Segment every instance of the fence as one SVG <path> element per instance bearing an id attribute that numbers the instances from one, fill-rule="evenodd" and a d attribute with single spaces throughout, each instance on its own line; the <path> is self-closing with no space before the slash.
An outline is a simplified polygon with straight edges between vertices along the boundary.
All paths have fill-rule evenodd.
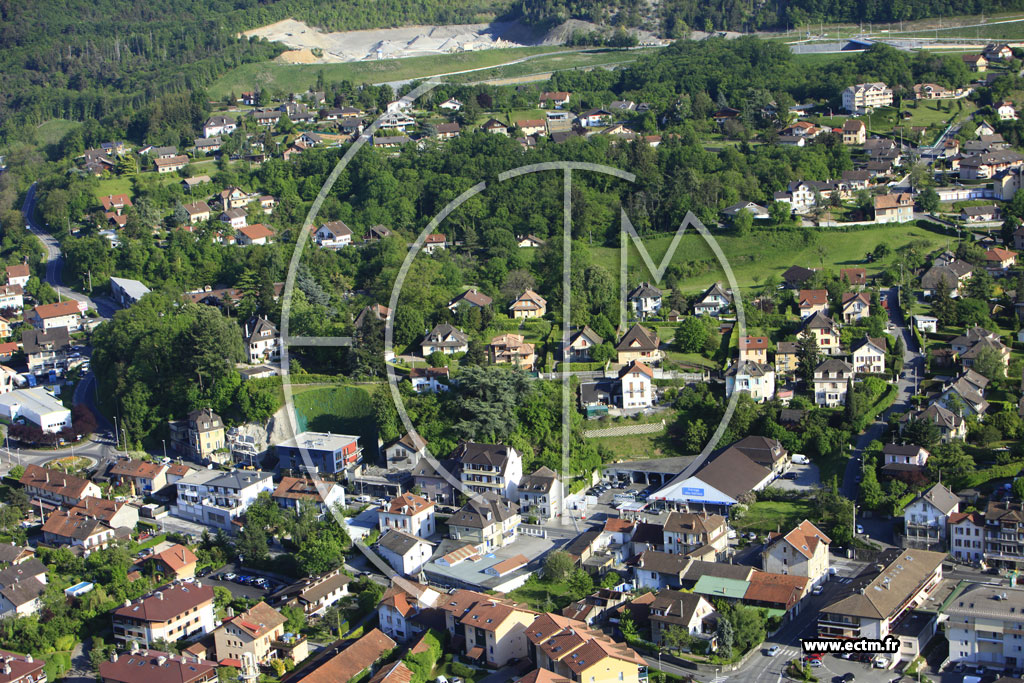
<path id="1" fill-rule="evenodd" d="M 546 539 L 547 537 L 547 530 L 543 527 L 536 525 L 520 524 L 518 528 L 518 533 L 522 535 L 531 536 Z"/>

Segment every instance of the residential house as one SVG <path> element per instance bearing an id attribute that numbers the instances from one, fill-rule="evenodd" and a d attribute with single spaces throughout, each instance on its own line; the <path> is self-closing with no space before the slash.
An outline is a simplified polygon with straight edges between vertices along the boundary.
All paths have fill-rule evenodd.
<path id="1" fill-rule="evenodd" d="M 819 312 L 804 320 L 799 332 L 799 336 L 813 336 L 821 352 L 828 355 L 836 355 L 841 352 L 839 327 L 833 320 L 823 313 Z"/>
<path id="2" fill-rule="evenodd" d="M 324 223 L 316 232 L 314 238 L 318 245 L 324 248 L 336 249 L 352 244 L 352 230 L 341 220 Z"/>
<path id="3" fill-rule="evenodd" d="M 957 561 L 979 564 L 984 560 L 986 544 L 986 527 L 984 515 L 977 512 L 955 512 L 948 516 L 948 525 L 949 551 Z"/>
<path id="4" fill-rule="evenodd" d="M 393 236 L 392 231 L 383 225 L 379 224 L 370 227 L 363 241 L 370 242 L 376 241 Z"/>
<path id="5" fill-rule="evenodd" d="M 241 661 L 244 655 L 250 656 L 259 664 L 267 664 L 269 660 L 276 657 L 275 642 L 280 640 L 284 633 L 285 617 L 266 603 L 261 601 L 243 613 L 225 618 L 222 623 L 214 632 L 216 659 L 220 662 L 227 660 Z"/>
<path id="6" fill-rule="evenodd" d="M 987 71 L 988 61 L 982 54 L 965 54 L 961 56 L 964 63 L 971 72 L 983 72 Z"/>
<path id="7" fill-rule="evenodd" d="M 522 476 L 522 457 L 514 448 L 504 445 L 468 442 L 463 442 L 451 453 L 451 458 L 460 464 L 460 479 L 465 491 L 479 494 L 493 493 L 515 501 L 517 488 Z"/>
<path id="8" fill-rule="evenodd" d="M 152 683 L 156 680 L 166 683 L 215 683 L 218 679 L 216 663 L 167 652 L 134 648 L 129 652 L 121 654 L 114 652 L 107 661 L 100 662 L 98 670 L 98 680 L 102 683 Z"/>
<path id="9" fill-rule="evenodd" d="M 748 201 L 741 201 L 722 210 L 721 213 L 726 219 L 734 220 L 741 212 L 746 211 L 750 213 L 755 220 L 765 220 L 771 217 L 767 207 Z"/>
<path id="10" fill-rule="evenodd" d="M 986 268 L 989 272 L 998 275 L 1002 274 L 1015 265 L 1017 253 L 999 247 L 995 247 L 985 252 Z"/>
<path id="11" fill-rule="evenodd" d="M 46 662 L 42 660 L 36 660 L 30 655 L 22 655 L 0 649 L 0 660 L 3 664 L 0 674 L 0 683 L 46 683 L 47 675 L 44 669 Z"/>
<path id="12" fill-rule="evenodd" d="M 337 641 L 318 652 L 314 657 L 283 677 L 281 683 L 329 683 L 347 681 L 365 680 L 376 663 L 395 649 L 397 643 L 376 628 L 374 628 L 354 642 L 350 639 Z M 408 683 L 411 678 L 397 678 L 381 679 L 376 676 L 368 679 L 368 683 Z M 388 671 L 393 671 L 397 665 L 388 665 Z M 299 661 L 301 657 L 290 657 L 295 661 Z M 410 677 L 412 672 L 403 666 Z"/>
<path id="13" fill-rule="evenodd" d="M 829 310 L 828 291 L 824 289 L 817 289 L 815 290 L 800 290 L 797 299 L 799 311 L 802 319 L 806 319 L 817 313 L 827 315 Z"/>
<path id="14" fill-rule="evenodd" d="M 566 360 L 570 362 L 589 362 L 593 360 L 592 353 L 594 348 L 603 344 L 604 342 L 603 338 L 598 335 L 588 326 L 584 326 L 582 329 L 578 330 L 571 335 L 569 341 L 568 352 Z"/>
<path id="15" fill-rule="evenodd" d="M 526 515 L 537 518 L 542 523 L 550 522 L 561 515 L 562 484 L 558 475 L 548 467 L 542 466 L 531 474 L 523 476 L 517 488 L 519 509 Z"/>
<path id="16" fill-rule="evenodd" d="M 213 116 L 206 121 L 203 128 L 203 136 L 206 138 L 231 134 L 237 127 L 237 121 L 229 117 L 223 116 Z"/>
<path id="17" fill-rule="evenodd" d="M 944 263 L 935 263 L 921 276 L 921 286 L 924 296 L 932 297 L 941 287 L 945 287 L 950 296 L 958 297 L 960 288 L 973 274 L 973 267 L 965 261 L 955 259 Z"/>
<path id="18" fill-rule="evenodd" d="M 721 283 L 716 282 L 701 295 L 698 298 L 694 308 L 694 315 L 710 315 L 715 316 L 726 311 L 732 303 L 732 295 L 731 291 L 724 289 Z"/>
<path id="19" fill-rule="evenodd" d="M 838 592 L 820 612 L 817 621 L 818 638 L 829 639 L 869 638 L 881 640 L 890 635 L 906 615 L 929 599 L 942 580 L 942 566 L 947 557 L 946 553 L 915 550 L 890 549 L 882 552 L 873 564 L 868 564 L 853 580 L 841 586 Z"/>
<path id="20" fill-rule="evenodd" d="M 966 435 L 966 423 L 961 416 L 951 411 L 939 403 L 934 403 L 924 409 L 905 413 L 901 418 L 901 427 L 914 420 L 926 420 L 939 427 L 940 433 L 940 442 L 945 443 L 956 440 L 963 440 Z"/>
<path id="21" fill-rule="evenodd" d="M 782 279 L 786 287 L 793 289 L 799 289 L 816 274 L 816 270 L 807 268 L 800 266 L 792 266 L 782 273 Z"/>
<path id="22" fill-rule="evenodd" d="M 508 126 L 505 124 L 493 118 L 492 118 L 483 124 L 482 130 L 486 132 L 508 136 Z"/>
<path id="23" fill-rule="evenodd" d="M 1021 666 L 1024 655 L 1019 648 L 1020 615 L 1024 608 L 1024 591 L 1011 583 L 1010 587 L 977 583 L 973 583 L 950 601 L 943 611 L 946 635 L 949 645 L 949 661 L 959 667 L 978 667 L 978 672 L 985 668 L 998 672 L 1004 670 L 1016 670 Z"/>
<path id="24" fill-rule="evenodd" d="M 544 245 L 546 241 L 532 234 L 529 234 L 516 237 L 518 248 L 538 248 Z"/>
<path id="25" fill-rule="evenodd" d="M 914 203 L 913 196 L 909 193 L 879 195 L 874 197 L 875 222 L 879 224 L 892 223 L 905 223 L 914 219 Z"/>
<path id="26" fill-rule="evenodd" d="M 841 179 L 841 183 L 848 188 L 849 191 L 855 191 L 863 189 L 868 189 L 871 183 L 871 174 L 866 170 L 849 170 L 842 172 Z"/>
<path id="27" fill-rule="evenodd" d="M 315 481 L 308 477 L 301 477 L 283 476 L 271 496 L 272 500 L 281 508 L 300 512 L 304 506 L 310 506 L 315 509 L 318 519 L 326 519 L 330 511 L 336 506 L 345 504 L 345 490 L 340 484 L 322 479 Z"/>
<path id="28" fill-rule="evenodd" d="M 220 192 L 217 196 L 224 211 L 235 209 L 245 208 L 249 203 L 251 198 L 249 194 L 237 187 L 228 187 Z"/>
<path id="29" fill-rule="evenodd" d="M 960 160 L 959 167 L 961 179 L 990 179 L 996 176 L 999 172 L 1019 167 L 1024 163 L 1024 156 L 1011 150 L 1002 150 L 969 156 Z"/>
<path id="30" fill-rule="evenodd" d="M 230 225 L 232 228 L 239 229 L 247 225 L 247 211 L 243 208 L 235 208 L 226 210 L 220 214 L 218 220 L 223 223 Z"/>
<path id="31" fill-rule="evenodd" d="M 470 499 L 461 509 L 449 518 L 448 523 L 450 536 L 454 539 L 464 541 L 475 546 L 480 553 L 491 552 L 497 549 L 513 544 L 516 540 L 518 527 L 521 521 L 518 505 L 510 502 L 493 493 L 487 493 Z"/>
<path id="32" fill-rule="evenodd" d="M 932 401 L 963 417 L 973 415 L 983 416 L 987 411 L 989 404 L 984 397 L 984 392 L 990 380 L 971 370 L 968 370 L 957 377 L 943 385 L 940 394 Z"/>
<path id="33" fill-rule="evenodd" d="M 813 585 L 827 580 L 830 565 L 829 546 L 832 540 L 807 519 L 785 534 L 779 533 L 771 533 L 765 547 L 761 550 L 762 566 L 765 572 L 806 577 Z"/>
<path id="34" fill-rule="evenodd" d="M 242 336 L 246 349 L 247 362 L 251 365 L 256 365 L 279 360 L 280 352 L 280 336 L 276 327 L 266 317 L 256 316 L 245 322 L 242 329 Z"/>
<path id="35" fill-rule="evenodd" d="M 12 542 L 7 544 L 0 544 L 0 565 L 6 567 L 21 564 L 35 558 L 35 550 L 28 546 L 18 546 Z"/>
<path id="36" fill-rule="evenodd" d="M 493 300 L 488 296 L 479 291 L 477 288 L 471 288 L 460 293 L 449 302 L 448 306 L 449 310 L 455 311 L 463 306 L 482 309 L 490 305 Z"/>
<path id="37" fill-rule="evenodd" d="M 415 576 L 430 559 L 433 549 L 433 544 L 420 537 L 407 533 L 399 529 L 391 528 L 385 531 L 376 544 L 377 549 L 385 561 L 399 574 L 407 576 Z"/>
<path id="38" fill-rule="evenodd" d="M 316 617 L 323 616 L 327 609 L 352 594 L 348 586 L 354 581 L 339 568 L 326 573 L 311 577 L 302 578 L 274 594 L 271 598 L 277 606 L 282 607 L 286 605 L 300 606 L 308 617 Z"/>
<path id="39" fill-rule="evenodd" d="M 853 367 L 848 363 L 837 358 L 830 358 L 819 365 L 815 368 L 813 380 L 815 403 L 820 406 L 833 407 L 845 404 L 847 396 L 848 387 L 854 376 Z"/>
<path id="40" fill-rule="evenodd" d="M 18 286 L 22 287 L 26 286 L 31 277 L 30 266 L 26 263 L 11 265 L 6 267 L 6 283 L 10 286 Z"/>
<path id="41" fill-rule="evenodd" d="M 434 367 L 420 368 L 416 367 L 411 369 L 409 375 L 412 386 L 415 391 L 419 393 L 429 392 L 434 393 L 448 389 L 449 370 L 447 367 L 433 368 Z"/>
<path id="42" fill-rule="evenodd" d="M 554 92 L 542 92 L 540 96 L 540 108 L 550 107 L 560 109 L 568 105 L 571 98 L 571 93 L 560 91 Z"/>
<path id="43" fill-rule="evenodd" d="M 996 111 L 998 116 L 1001 121 L 1010 120 L 1017 120 L 1018 116 L 1013 105 L 1012 101 L 1004 100 L 994 104 L 993 107 Z"/>
<path id="44" fill-rule="evenodd" d="M 703 555 L 709 552 L 716 557 L 725 553 L 728 547 L 728 526 L 725 518 L 720 515 L 713 515 L 674 511 L 669 513 L 663 524 L 663 545 L 666 553 L 688 556 L 692 554 Z"/>
<path id="45" fill-rule="evenodd" d="M 96 484 L 86 479 L 41 466 L 30 464 L 25 466 L 25 471 L 19 481 L 25 493 L 32 499 L 38 499 L 59 506 L 75 506 L 86 496 L 101 497 L 103 492 Z"/>
<path id="46" fill-rule="evenodd" d="M 849 119 L 842 125 L 842 142 L 846 145 L 861 145 L 865 143 L 867 138 L 865 125 L 862 121 L 854 119 Z"/>
<path id="47" fill-rule="evenodd" d="M 621 368 L 618 374 L 617 393 L 616 397 L 619 407 L 625 410 L 635 410 L 649 408 L 655 403 L 655 390 L 653 386 L 654 372 L 650 367 L 637 360 L 632 360 Z"/>
<path id="48" fill-rule="evenodd" d="M 918 494 L 904 509 L 904 534 L 903 543 L 905 548 L 919 548 L 947 552 L 947 527 L 950 516 L 959 511 L 959 498 L 941 484 L 937 483 L 930 488 Z"/>
<path id="49" fill-rule="evenodd" d="M 439 108 L 451 111 L 460 111 L 463 105 L 460 101 L 454 98 L 450 98 L 439 105 Z"/>
<path id="50" fill-rule="evenodd" d="M 384 532 L 390 529 L 396 529 L 417 537 L 426 538 L 434 534 L 435 528 L 435 512 L 434 503 L 414 494 L 406 492 L 393 499 L 378 510 L 378 526 L 380 531 Z"/>
<path id="51" fill-rule="evenodd" d="M 662 291 L 656 287 L 647 282 L 643 282 L 628 293 L 627 299 L 635 316 L 641 319 L 645 319 L 649 316 L 658 314 L 661 308 L 662 302 Z"/>
<path id="52" fill-rule="evenodd" d="M 704 597 L 693 593 L 670 590 L 663 590 L 653 595 L 647 609 L 653 642 L 659 645 L 665 643 L 665 631 L 674 627 L 683 629 L 692 637 L 713 642 L 717 626 L 717 614 L 711 603 Z"/>
<path id="53" fill-rule="evenodd" d="M 989 222 L 1001 220 L 1001 211 L 999 207 L 995 205 L 988 205 L 986 206 L 973 206 L 963 207 L 960 212 L 960 220 L 968 223 Z"/>
<path id="54" fill-rule="evenodd" d="M 159 640 L 171 642 L 213 632 L 216 622 L 213 588 L 197 583 L 183 583 L 175 585 L 167 585 L 148 595 L 126 604 L 112 612 L 113 638 L 123 644 L 138 644 L 146 648 Z"/>
<path id="55" fill-rule="evenodd" d="M 181 181 L 181 185 L 184 191 L 191 193 L 196 188 L 204 184 L 212 183 L 210 176 L 205 175 L 202 175 L 185 178 Z M 175 153 L 170 156 L 173 156 Z"/>
<path id="56" fill-rule="evenodd" d="M 509 307 L 512 318 L 517 319 L 540 318 L 545 316 L 547 312 L 545 299 L 531 289 L 527 289 L 524 293 L 517 298 Z"/>
<path id="57" fill-rule="evenodd" d="M 448 460 L 444 460 L 435 465 L 430 459 L 422 458 L 414 466 L 411 473 L 414 485 L 418 487 L 425 498 L 450 506 L 455 504 L 457 490 L 455 485 L 460 481 L 460 474 L 457 469 L 458 463 Z"/>
<path id="58" fill-rule="evenodd" d="M 30 616 L 39 612 L 43 605 L 42 598 L 46 591 L 48 568 L 38 559 L 33 558 L 6 567 L 0 571 L 0 618 Z"/>
<path id="59" fill-rule="evenodd" d="M 582 113 L 577 116 L 577 122 L 584 128 L 608 126 L 612 119 L 612 114 L 604 109 L 592 108 Z"/>
<path id="60" fill-rule="evenodd" d="M 478 600 L 457 620 L 465 639 L 465 657 L 469 660 L 480 660 L 493 669 L 503 667 L 513 660 L 527 659 L 529 652 L 529 642 L 526 634 L 537 617 L 537 613 L 502 601 L 492 600 Z"/>
<path id="61" fill-rule="evenodd" d="M 391 309 L 378 303 L 376 303 L 370 306 L 364 307 L 356 317 L 354 321 L 354 326 L 357 330 L 362 328 L 369 316 L 378 321 L 385 322 L 391 313 Z"/>
<path id="62" fill-rule="evenodd" d="M 488 352 L 491 362 L 497 364 L 511 364 L 529 371 L 533 369 L 536 359 L 534 348 L 534 344 L 525 342 L 523 335 L 507 333 L 495 337 L 488 346 Z"/>
<path id="63" fill-rule="evenodd" d="M 772 365 L 759 363 L 754 361 L 740 361 L 730 366 L 726 371 L 726 395 L 731 396 L 734 392 L 739 391 L 749 394 L 755 402 L 759 403 L 772 399 L 775 394 L 775 370 Z"/>
<path id="64" fill-rule="evenodd" d="M 883 461 L 882 472 L 887 475 L 897 477 L 912 483 L 919 483 L 924 480 L 923 472 L 930 454 L 928 450 L 913 444 L 905 444 L 887 443 L 883 449 Z"/>
<path id="65" fill-rule="evenodd" d="M 770 342 L 768 338 L 763 336 L 746 336 L 740 339 L 739 350 L 739 359 L 741 363 L 747 361 L 764 364 L 768 362 L 767 353 Z"/>
<path id="66" fill-rule="evenodd" d="M 993 353 L 1002 361 L 1004 369 L 1008 366 L 1010 355 L 1010 349 L 994 334 L 995 338 L 987 336 L 969 342 L 969 349 L 961 345 L 964 335 L 953 340 L 952 349 L 965 369 L 972 368 L 979 355 L 986 351 Z"/>
<path id="67" fill-rule="evenodd" d="M 176 482 L 177 500 L 171 508 L 171 515 L 226 531 L 234 530 L 238 519 L 261 492 L 272 493 L 275 488 L 271 474 L 266 472 L 237 470 L 226 472 L 214 470 L 194 470 Z"/>
<path id="68" fill-rule="evenodd" d="M 166 473 L 168 468 L 164 465 L 140 459 L 124 458 L 118 458 L 107 472 L 116 485 L 130 484 L 132 496 L 148 496 L 167 485 Z"/>
<path id="69" fill-rule="evenodd" d="M 226 445 L 223 420 L 218 415 L 207 408 L 191 411 L 185 420 L 170 421 L 170 444 L 173 451 L 200 462 L 213 459 L 215 452 L 224 449 Z"/>
<path id="70" fill-rule="evenodd" d="M 151 556 L 151 560 L 157 572 L 173 580 L 185 580 L 192 579 L 195 575 L 198 558 L 188 547 L 180 544 L 175 544 Z"/>
<path id="71" fill-rule="evenodd" d="M 238 244 L 245 246 L 256 245 L 267 245 L 274 236 L 274 232 L 265 225 L 257 222 L 257 224 L 249 225 L 238 228 L 237 235 Z"/>
<path id="72" fill-rule="evenodd" d="M 279 459 L 279 469 L 334 475 L 341 474 L 349 468 L 362 462 L 363 449 L 359 445 L 359 436 L 309 431 L 304 431 L 276 446 L 276 452 Z"/>
<path id="73" fill-rule="evenodd" d="M 656 363 L 661 361 L 660 341 L 656 333 L 636 323 L 626 333 L 616 346 L 618 364 L 625 365 L 633 361 L 641 361 L 647 363 Z"/>
<path id="74" fill-rule="evenodd" d="M 194 138 L 194 146 L 197 153 L 210 154 L 219 151 L 222 145 L 222 138 L 218 136 L 214 137 Z"/>
<path id="75" fill-rule="evenodd" d="M 938 320 L 935 316 L 917 315 L 913 315 L 913 321 L 915 326 L 921 333 L 933 333 L 937 332 Z"/>
<path id="76" fill-rule="evenodd" d="M 985 526 L 985 546 L 984 561 L 987 566 L 1018 571 L 1024 567 L 1024 503 L 1013 501 L 998 501 L 990 500 L 984 514 Z"/>
<path id="77" fill-rule="evenodd" d="M 404 135 L 397 136 L 374 136 L 371 143 L 373 147 L 384 149 L 394 149 L 402 146 L 412 141 L 409 137 Z M 441 247 L 430 244 L 428 240 L 428 244 L 424 247 L 424 251 L 428 254 Z"/>
<path id="78" fill-rule="evenodd" d="M 450 355 L 467 352 L 469 338 L 464 332 L 447 323 L 440 323 L 433 328 L 424 338 L 421 344 L 421 353 L 424 358 L 435 352 Z"/>
<path id="79" fill-rule="evenodd" d="M 126 194 L 119 194 L 117 195 L 108 195 L 100 198 L 100 202 L 103 208 L 104 212 L 113 212 L 118 215 L 121 215 L 125 209 L 133 206 L 130 197 Z M 23 282 L 18 284 L 26 284 Z M 7 280 L 10 284 L 10 279 Z"/>
<path id="80" fill-rule="evenodd" d="M 44 331 L 56 328 L 65 328 L 70 331 L 75 331 L 79 329 L 82 310 L 78 301 L 72 300 L 65 300 L 53 303 L 37 305 L 26 317 L 33 326 Z"/>
<path id="81" fill-rule="evenodd" d="M 190 160 L 187 156 L 182 155 L 179 155 L 168 158 L 158 158 L 154 159 L 154 164 L 156 171 L 160 174 L 176 172 L 182 169 L 189 164 Z"/>
<path id="82" fill-rule="evenodd" d="M 779 342 L 776 347 L 775 358 L 775 365 L 776 373 L 780 375 L 786 375 L 795 372 L 798 366 L 798 344 L 795 342 Z"/>
<path id="83" fill-rule="evenodd" d="M 55 547 L 66 547 L 73 553 L 83 558 L 95 551 L 107 548 L 114 539 L 116 530 L 98 518 L 82 515 L 74 510 L 57 510 L 49 514 L 42 526 L 43 539 L 46 544 Z"/>
<path id="84" fill-rule="evenodd" d="M 843 110 L 856 115 L 863 115 L 876 108 L 892 105 L 893 99 L 893 91 L 883 82 L 871 82 L 853 85 L 844 89 L 841 95 Z"/>
<path id="85" fill-rule="evenodd" d="M 448 244 L 446 236 L 442 233 L 432 233 L 425 236 L 422 250 L 424 253 L 431 254 L 438 250 L 442 250 L 447 248 Z"/>
<path id="86" fill-rule="evenodd" d="M 870 316 L 870 296 L 865 292 L 848 292 L 843 294 L 841 311 L 844 323 L 849 324 L 858 322 Z"/>
<path id="87" fill-rule="evenodd" d="M 884 338 L 865 337 L 851 345 L 851 361 L 855 372 L 879 374 L 885 373 L 886 343 Z"/>
<path id="88" fill-rule="evenodd" d="M 67 327 L 56 327 L 45 331 L 35 328 L 27 328 L 23 326 L 22 335 L 22 348 L 27 360 L 28 370 L 33 374 L 55 370 L 62 370 L 66 365 L 71 349 L 71 341 Z"/>
<path id="89" fill-rule="evenodd" d="M 528 119 L 526 120 L 520 120 L 515 122 L 516 127 L 518 127 L 524 136 L 528 136 L 543 135 L 547 129 L 546 123 L 544 119 Z"/>
<path id="90" fill-rule="evenodd" d="M 619 681 L 623 683 L 640 683 L 646 675 L 647 662 L 627 645 L 615 641 L 601 632 L 587 628 L 585 623 L 550 614 L 545 614 L 536 618 L 525 631 L 530 643 L 528 658 L 541 669 L 548 670 L 565 679 L 582 683 L 598 681 Z"/>
<path id="91" fill-rule="evenodd" d="M 193 225 L 200 222 L 204 222 L 209 220 L 211 216 L 211 207 L 204 201 L 199 201 L 187 204 L 184 204 L 183 207 L 187 215 L 188 224 Z"/>

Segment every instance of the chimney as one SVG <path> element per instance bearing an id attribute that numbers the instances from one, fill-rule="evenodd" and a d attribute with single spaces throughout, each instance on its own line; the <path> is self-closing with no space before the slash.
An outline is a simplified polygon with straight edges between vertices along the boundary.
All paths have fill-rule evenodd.
<path id="1" fill-rule="evenodd" d="M 118 655 L 116 651 L 116 650 L 111 653 L 110 658 L 111 663 L 116 663 L 118 660 Z"/>
<path id="2" fill-rule="evenodd" d="M 166 664 L 167 660 L 166 656 L 161 656 L 157 658 L 157 665 L 162 667 Z"/>
<path id="3" fill-rule="evenodd" d="M 158 590 L 155 594 L 155 597 L 156 595 L 157 599 L 162 600 L 164 599 L 164 595 L 163 592 L 159 591 Z"/>
<path id="4" fill-rule="evenodd" d="M 25 662 L 28 663 L 33 663 L 34 661 L 33 656 L 29 654 L 25 656 Z"/>
<path id="5" fill-rule="evenodd" d="M 235 616 L 234 613 L 233 607 L 229 606 L 226 609 L 226 614 L 228 618 L 232 618 Z"/>

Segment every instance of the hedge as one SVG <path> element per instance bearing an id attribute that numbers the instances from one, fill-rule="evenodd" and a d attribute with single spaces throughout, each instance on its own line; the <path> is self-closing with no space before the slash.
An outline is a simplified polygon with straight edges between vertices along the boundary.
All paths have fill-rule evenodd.
<path id="1" fill-rule="evenodd" d="M 1008 478 L 1016 476 L 1024 465 L 1020 462 L 1015 462 L 1002 465 L 998 465 L 983 470 L 979 470 L 972 472 L 964 477 L 963 484 L 960 488 L 975 488 L 993 479 Z"/>
<path id="2" fill-rule="evenodd" d="M 898 393 L 898 386 L 894 385 L 889 385 L 884 393 L 863 415 L 858 418 L 853 426 L 854 432 L 859 434 L 865 430 L 867 426 L 874 422 L 880 414 L 890 407 L 896 400 Z"/>

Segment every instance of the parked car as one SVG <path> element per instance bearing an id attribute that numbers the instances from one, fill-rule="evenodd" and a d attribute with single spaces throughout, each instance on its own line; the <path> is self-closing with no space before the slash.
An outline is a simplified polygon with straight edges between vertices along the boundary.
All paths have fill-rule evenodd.
<path id="1" fill-rule="evenodd" d="M 237 578 L 237 574 L 230 572 L 228 572 L 221 575 L 219 579 L 226 581 L 233 581 Z"/>
<path id="2" fill-rule="evenodd" d="M 859 534 L 864 534 L 864 529 L 862 525 L 857 523 L 856 528 L 856 533 Z"/>
<path id="3" fill-rule="evenodd" d="M 819 584 L 814 587 L 812 591 L 813 595 L 820 595 L 823 591 L 823 585 Z"/>

